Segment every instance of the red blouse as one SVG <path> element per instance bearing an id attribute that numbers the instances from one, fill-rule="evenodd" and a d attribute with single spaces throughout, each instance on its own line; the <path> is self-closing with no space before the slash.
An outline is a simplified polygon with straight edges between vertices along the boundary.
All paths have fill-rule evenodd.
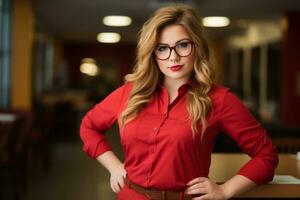
<path id="1" fill-rule="evenodd" d="M 192 133 L 188 119 L 188 112 L 186 108 L 186 99 L 187 83 L 179 88 L 178 93 L 178 97 L 169 105 L 168 94 L 165 87 L 159 87 L 153 99 L 144 108 L 137 117 L 120 129 L 120 136 L 125 158 L 125 168 L 128 178 L 135 183 L 143 187 L 167 190 L 182 190 L 186 188 L 186 183 L 197 177 L 208 177 L 211 158 L 211 153 L 217 133 L 221 132 L 225 132 L 235 140 L 243 151 L 253 158 L 241 168 L 237 173 L 246 177 L 258 184 L 262 184 L 271 181 L 273 177 L 275 169 L 278 163 L 278 157 L 275 149 L 265 131 L 249 112 L 237 97 L 226 88 L 218 86 L 214 86 L 210 94 L 212 102 L 212 110 L 207 117 L 207 128 L 201 141 L 199 133 L 193 140 Z M 95 158 L 107 151 L 111 150 L 110 145 L 107 141 L 104 134 L 114 123 L 117 119 L 120 128 L 120 114 L 126 107 L 126 102 L 128 98 L 132 87 L 132 83 L 126 83 L 114 91 L 86 114 L 81 123 L 80 135 L 84 145 L 83 149 L 90 157 Z M 202 128 L 200 122 L 198 127 Z"/>

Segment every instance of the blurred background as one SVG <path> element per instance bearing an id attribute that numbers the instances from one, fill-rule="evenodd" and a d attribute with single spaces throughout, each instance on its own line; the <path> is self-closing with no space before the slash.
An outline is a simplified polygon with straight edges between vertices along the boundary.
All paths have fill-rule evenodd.
<path id="1" fill-rule="evenodd" d="M 137 34 L 142 25 L 155 9 L 170 3 L 181 3 L 190 5 L 197 9 L 203 17 L 222 16 L 223 21 L 209 23 L 209 18 L 202 22 L 207 28 L 216 57 L 216 82 L 230 88 L 234 91 L 266 129 L 280 153 L 296 153 L 300 149 L 300 2 L 296 0 L 167 0 L 112 0 L 108 1 L 100 0 L 0 0 L 0 199 L 7 200 L 26 199 L 30 200 L 45 199 L 49 200 L 114 199 L 114 195 L 110 188 L 108 172 L 95 161 L 87 157 L 81 150 L 82 144 L 79 138 L 79 125 L 84 114 L 96 103 L 100 101 L 109 93 L 122 84 L 124 75 L 131 72 L 135 57 Z M 226 134 L 220 134 L 216 142 L 214 152 L 240 152 L 238 147 Z M 119 142 L 118 128 L 114 126 L 107 134 L 117 155 L 123 160 L 122 149 Z M 124 16 L 125 22 L 110 21 L 105 16 Z M 115 33 L 108 36 L 102 33 Z"/>

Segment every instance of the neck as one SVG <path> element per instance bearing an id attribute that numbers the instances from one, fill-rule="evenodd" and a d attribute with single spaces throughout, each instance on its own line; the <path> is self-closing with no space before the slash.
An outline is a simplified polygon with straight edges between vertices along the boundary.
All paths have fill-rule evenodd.
<path id="1" fill-rule="evenodd" d="M 178 91 L 178 88 L 182 85 L 188 82 L 188 80 L 183 80 L 169 79 L 165 78 L 164 81 L 164 85 L 168 91 Z"/>

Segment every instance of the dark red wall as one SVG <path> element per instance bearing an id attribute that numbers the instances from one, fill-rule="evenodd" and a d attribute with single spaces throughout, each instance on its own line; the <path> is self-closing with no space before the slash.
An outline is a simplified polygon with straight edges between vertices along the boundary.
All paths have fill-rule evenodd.
<path id="1" fill-rule="evenodd" d="M 110 60 L 117 61 L 120 65 L 120 80 L 115 80 L 121 83 L 124 76 L 125 75 L 131 72 L 134 63 L 135 57 L 135 51 L 136 47 L 135 45 L 117 44 L 111 44 L 89 43 L 65 43 L 64 46 L 64 57 L 69 67 L 69 79 L 71 86 L 80 83 L 82 74 L 79 69 L 81 63 L 81 59 L 87 57 L 94 58 L 99 61 L 104 60 Z"/>
<path id="2" fill-rule="evenodd" d="M 297 88 L 296 83 L 297 73 L 300 74 L 300 13 L 288 13 L 286 15 L 287 25 L 284 30 L 283 49 L 283 57 L 282 80 L 282 88 L 282 118 L 285 124 L 300 127 L 300 97 L 296 90 Z"/>

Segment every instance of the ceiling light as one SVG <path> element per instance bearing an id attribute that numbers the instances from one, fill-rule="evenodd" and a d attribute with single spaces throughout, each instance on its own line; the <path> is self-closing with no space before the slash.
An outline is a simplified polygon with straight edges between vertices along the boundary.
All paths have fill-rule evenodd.
<path id="1" fill-rule="evenodd" d="M 203 25 L 207 27 L 224 27 L 229 25 L 230 23 L 230 22 L 229 18 L 220 16 L 212 16 L 210 17 L 204 17 L 202 21 Z"/>
<path id="2" fill-rule="evenodd" d="M 119 33 L 106 32 L 104 33 L 99 33 L 97 36 L 97 40 L 102 43 L 116 43 L 120 41 L 121 37 Z"/>
<path id="3" fill-rule="evenodd" d="M 96 65 L 96 61 L 94 59 L 90 58 L 85 58 L 81 60 L 82 64 L 80 66 L 80 71 L 85 74 L 91 76 L 96 76 L 99 72 L 98 66 Z"/>
<path id="4" fill-rule="evenodd" d="M 104 24 L 108 26 L 128 26 L 130 25 L 132 21 L 130 17 L 126 16 L 107 16 L 105 17 L 104 17 L 102 21 L 103 23 Z"/>

